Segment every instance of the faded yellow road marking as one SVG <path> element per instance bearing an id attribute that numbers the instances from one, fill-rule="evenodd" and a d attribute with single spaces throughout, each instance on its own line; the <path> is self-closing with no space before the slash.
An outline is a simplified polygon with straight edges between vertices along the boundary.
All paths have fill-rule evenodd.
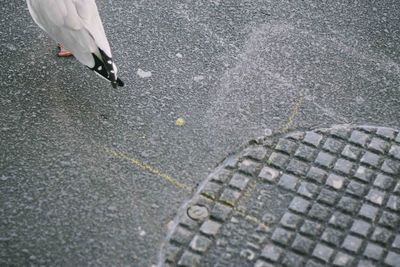
<path id="1" fill-rule="evenodd" d="M 256 188 L 258 181 L 255 179 L 251 181 L 247 187 L 243 192 L 244 192 L 241 198 L 238 203 L 238 206 L 240 206 L 246 209 L 245 205 L 246 206 L 250 197 Z"/>
<path id="2" fill-rule="evenodd" d="M 246 214 L 246 211 L 239 210 L 235 209 L 235 213 L 241 216 L 247 220 L 247 221 L 252 222 L 263 228 L 263 230 L 267 231 L 271 228 L 270 227 L 259 219 L 253 216 Z"/>
<path id="3" fill-rule="evenodd" d="M 107 148 L 104 149 L 111 155 L 117 158 L 119 158 L 127 161 L 134 165 L 138 168 L 145 171 L 149 172 L 162 178 L 166 181 L 175 186 L 188 192 L 193 192 L 194 190 L 192 187 L 181 182 L 169 175 L 162 172 L 156 168 L 148 164 L 142 162 L 137 159 L 131 157 L 127 155 L 120 151 Z"/>
<path id="4" fill-rule="evenodd" d="M 289 129 L 293 126 L 294 120 L 295 117 L 297 116 L 304 101 L 304 94 L 300 95 L 298 99 L 294 105 L 291 112 L 288 117 L 287 121 L 279 131 L 279 132 L 283 133 L 287 133 Z"/>

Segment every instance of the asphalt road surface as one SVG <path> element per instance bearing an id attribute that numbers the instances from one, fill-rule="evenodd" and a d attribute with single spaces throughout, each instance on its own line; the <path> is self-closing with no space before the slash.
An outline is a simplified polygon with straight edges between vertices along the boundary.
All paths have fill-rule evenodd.
<path id="1" fill-rule="evenodd" d="M 400 128 L 400 2 L 396 0 L 378 1 L 294 1 L 251 0 L 175 1 L 166 0 L 144 1 L 97 1 L 113 51 L 114 57 L 126 86 L 116 89 L 73 59 L 60 59 L 55 56 L 56 46 L 31 20 L 25 1 L 2 1 L 0 28 L 0 265 L 109 266 L 149 266 L 157 262 L 157 253 L 169 222 L 182 202 L 192 196 L 191 192 L 223 158 L 250 139 L 270 133 L 297 128 L 308 129 L 339 124 L 364 124 Z"/>

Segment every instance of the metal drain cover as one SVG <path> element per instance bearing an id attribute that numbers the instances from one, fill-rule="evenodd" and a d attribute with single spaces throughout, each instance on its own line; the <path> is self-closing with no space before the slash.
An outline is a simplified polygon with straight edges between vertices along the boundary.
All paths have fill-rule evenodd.
<path id="1" fill-rule="evenodd" d="M 389 128 L 349 125 L 303 132 L 299 131 L 252 142 L 241 151 L 225 160 L 201 185 L 193 198 L 182 206 L 160 251 L 159 266 L 366 266 L 400 266 L 400 135 L 398 131 Z"/>

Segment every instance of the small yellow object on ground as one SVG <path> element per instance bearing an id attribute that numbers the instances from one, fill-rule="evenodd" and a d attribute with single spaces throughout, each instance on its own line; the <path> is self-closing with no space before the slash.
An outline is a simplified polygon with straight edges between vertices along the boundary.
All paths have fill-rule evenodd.
<path id="1" fill-rule="evenodd" d="M 184 126 L 186 124 L 186 120 L 183 118 L 181 117 L 179 118 L 175 121 L 175 124 L 178 126 Z"/>

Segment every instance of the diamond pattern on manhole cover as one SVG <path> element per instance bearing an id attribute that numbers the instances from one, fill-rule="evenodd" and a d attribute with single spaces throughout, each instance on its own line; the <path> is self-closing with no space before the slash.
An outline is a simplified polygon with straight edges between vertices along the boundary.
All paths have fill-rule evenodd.
<path id="1" fill-rule="evenodd" d="M 160 266 L 368 266 L 400 266 L 400 132 L 389 128 L 362 126 L 338 126 L 333 128 L 291 133 L 285 135 L 269 137 L 261 141 L 251 143 L 241 151 L 225 160 L 200 186 L 193 198 L 182 206 L 160 251 Z"/>

